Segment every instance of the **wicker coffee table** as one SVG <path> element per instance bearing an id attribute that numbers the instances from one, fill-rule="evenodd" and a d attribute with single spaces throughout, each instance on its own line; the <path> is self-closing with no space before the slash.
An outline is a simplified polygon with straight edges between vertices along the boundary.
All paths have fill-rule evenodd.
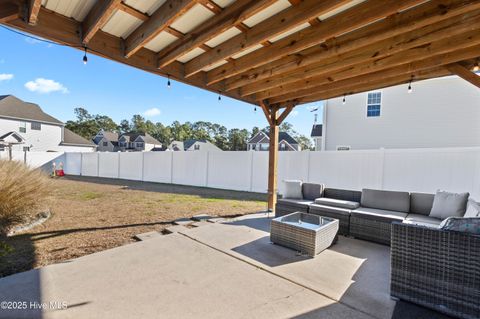
<path id="1" fill-rule="evenodd" d="M 273 243 L 294 249 L 313 257 L 329 247 L 335 242 L 336 237 L 339 227 L 339 222 L 337 219 L 299 212 L 296 212 L 291 214 L 276 218 L 272 220 L 270 238 Z"/>

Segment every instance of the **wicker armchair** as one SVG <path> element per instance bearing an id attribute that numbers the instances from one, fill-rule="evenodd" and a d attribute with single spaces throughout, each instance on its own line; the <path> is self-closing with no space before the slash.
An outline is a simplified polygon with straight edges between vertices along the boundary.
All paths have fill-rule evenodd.
<path id="1" fill-rule="evenodd" d="M 394 222 L 391 228 L 391 293 L 392 297 L 419 304 L 446 314 L 462 318 L 480 318 L 480 236 L 462 232 L 450 231 L 405 224 Z"/>

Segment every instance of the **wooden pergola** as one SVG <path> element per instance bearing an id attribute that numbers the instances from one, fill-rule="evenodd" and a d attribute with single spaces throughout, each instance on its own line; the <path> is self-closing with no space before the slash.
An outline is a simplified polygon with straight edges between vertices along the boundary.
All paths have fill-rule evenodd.
<path id="1" fill-rule="evenodd" d="M 297 105 L 419 80 L 455 74 L 480 88 L 480 77 L 470 70 L 480 60 L 480 1 L 468 0 L 209 0 L 0 0 L 0 22 L 6 26 L 138 68 L 261 107 L 270 125 L 270 150 L 268 184 L 270 210 L 275 207 L 277 187 L 278 126 Z"/>

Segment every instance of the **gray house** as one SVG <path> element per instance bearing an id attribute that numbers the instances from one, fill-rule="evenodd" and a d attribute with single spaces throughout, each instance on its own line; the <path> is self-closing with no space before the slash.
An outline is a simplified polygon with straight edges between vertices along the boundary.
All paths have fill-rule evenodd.
<path id="1" fill-rule="evenodd" d="M 119 151 L 118 144 L 118 133 L 101 130 L 92 140 L 97 146 L 97 150 L 103 152 L 114 152 Z"/>
<path id="2" fill-rule="evenodd" d="M 174 141 L 169 145 L 168 149 L 172 151 L 222 151 L 222 150 L 212 143 L 206 140 L 190 139 L 188 139 L 183 142 L 181 141 Z"/>
<path id="3" fill-rule="evenodd" d="M 157 140 L 147 133 L 137 132 L 132 132 L 120 134 L 115 132 L 110 132 L 101 130 L 93 139 L 93 142 L 98 145 L 98 151 L 113 152 L 124 151 L 149 151 L 162 150 L 162 144 Z"/>
<path id="4" fill-rule="evenodd" d="M 128 132 L 130 133 L 125 133 L 121 135 L 118 139 L 118 146 L 121 151 L 150 151 L 160 149 L 162 148 L 162 144 L 157 140 L 147 133 L 139 132 Z"/>
<path id="5" fill-rule="evenodd" d="M 256 151 L 269 151 L 269 145 L 270 139 L 268 135 L 264 131 L 260 131 L 250 139 L 247 143 L 247 150 Z M 298 143 L 291 135 L 286 132 L 279 132 L 279 151 L 299 151 L 302 149 Z"/>

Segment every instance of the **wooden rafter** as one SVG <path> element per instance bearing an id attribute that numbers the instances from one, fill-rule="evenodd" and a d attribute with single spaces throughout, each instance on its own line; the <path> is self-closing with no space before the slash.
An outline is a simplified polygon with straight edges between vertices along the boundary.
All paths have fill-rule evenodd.
<path id="1" fill-rule="evenodd" d="M 118 9 L 144 22 L 148 20 L 149 18 L 149 16 L 147 14 L 140 11 L 126 4 L 123 1 L 119 3 Z"/>
<path id="2" fill-rule="evenodd" d="M 277 60 L 253 69 L 225 80 L 225 84 L 226 90 L 236 89 L 248 84 L 253 85 L 259 81 L 289 73 L 296 70 L 301 67 L 305 67 L 345 53 L 365 47 L 384 40 L 422 28 L 426 26 L 435 24 L 449 18 L 469 13 L 471 11 L 480 9 L 480 2 L 476 1 L 469 1 L 457 0 L 445 1 L 435 0 L 418 6 L 398 14 L 393 17 L 376 22 L 365 27 L 346 34 L 337 38 L 333 38 L 328 40 L 320 46 L 313 47 L 293 55 L 287 56 Z M 207 75 L 209 84 L 216 83 L 214 80 L 220 72 L 219 68 L 209 71 Z"/>
<path id="3" fill-rule="evenodd" d="M 19 14 L 19 10 L 18 6 L 12 3 L 7 3 L 2 6 L 0 6 L 0 23 L 5 23 L 15 19 L 17 19 L 21 16 Z"/>
<path id="4" fill-rule="evenodd" d="M 198 72 L 204 68 L 215 64 L 224 59 L 231 57 L 237 53 L 252 47 L 258 44 L 283 33 L 306 22 L 318 16 L 331 11 L 350 1 L 348 0 L 328 0 L 324 1 L 312 0 L 305 0 L 299 4 L 288 8 L 276 15 L 261 22 L 242 34 L 240 34 L 224 42 L 218 46 L 208 54 L 203 54 L 185 64 L 185 75 L 188 77 Z M 268 46 L 264 48 L 268 50 L 272 46 Z"/>
<path id="5" fill-rule="evenodd" d="M 199 87 L 216 93 L 222 90 L 222 86 L 206 87 L 203 74 L 199 74 L 193 78 L 189 78 L 187 83 L 183 75 L 183 66 L 178 61 L 161 70 L 157 69 L 156 56 L 155 52 L 143 48 L 130 58 L 125 58 L 123 54 L 123 47 L 121 39 L 108 34 L 100 30 L 96 35 L 89 43 L 89 47 L 91 54 L 95 54 L 131 66 L 141 69 L 145 71 L 166 77 L 168 74 L 173 79 Z M 78 32 L 80 27 L 80 23 L 74 20 L 51 12 L 42 7 L 39 13 L 39 19 L 36 26 L 32 26 L 19 19 L 12 20 L 5 24 L 9 26 L 20 30 L 26 32 L 82 50 L 82 42 Z M 255 104 L 254 100 L 249 98 L 245 99 L 241 98 L 238 92 L 229 92 L 224 95 L 250 103 Z"/>
<path id="6" fill-rule="evenodd" d="M 164 67 L 186 53 L 192 50 L 232 27 L 240 25 L 242 21 L 252 16 L 274 2 L 273 0 L 238 0 L 217 15 L 213 18 L 202 24 L 200 28 L 196 29 L 189 33 L 182 39 L 178 40 L 159 52 L 159 67 Z"/>
<path id="7" fill-rule="evenodd" d="M 32 25 L 35 25 L 37 22 L 38 15 L 41 5 L 42 1 L 40 0 L 29 0 L 28 3 L 28 23 Z"/>
<path id="8" fill-rule="evenodd" d="M 272 121 L 271 115 L 270 111 L 271 112 L 270 108 L 268 106 L 265 101 L 260 101 L 259 104 L 270 126 L 274 125 Z"/>
<path id="9" fill-rule="evenodd" d="M 298 87 L 305 88 L 311 88 L 329 82 L 363 74 L 422 59 L 427 55 L 431 56 L 448 52 L 456 47 L 448 47 L 454 41 L 458 39 L 462 48 L 474 45 L 477 40 L 474 34 L 480 29 L 480 13 L 460 23 L 461 18 L 456 17 L 438 24 L 428 26 L 413 32 L 382 41 L 374 45 L 356 50 L 340 56 L 341 63 L 335 58 L 330 58 L 311 66 L 300 68 L 287 76 L 278 76 L 256 83 L 247 85 L 242 88 L 242 95 L 246 96 L 250 94 L 258 93 L 257 98 L 264 99 L 283 94 L 296 91 Z M 343 78 L 333 74 L 343 70 Z M 466 34 L 475 37 L 471 41 Z M 398 54 L 405 51 L 407 54 Z M 452 36 L 455 40 L 449 40 Z"/>
<path id="10" fill-rule="evenodd" d="M 349 88 L 336 89 L 334 86 L 330 90 L 323 92 L 319 92 L 315 95 L 307 96 L 294 101 L 300 104 L 308 103 L 320 100 L 325 100 L 346 95 L 348 104 L 348 95 L 359 93 L 381 88 L 408 83 L 411 79 L 411 75 L 402 75 L 389 78 L 385 78 L 375 82 L 364 84 L 358 84 Z M 420 80 L 450 75 L 451 73 L 443 68 L 436 68 L 421 72 L 415 77 L 415 80 Z"/>
<path id="11" fill-rule="evenodd" d="M 87 45 L 88 43 L 93 37 L 108 21 L 120 4 L 122 0 L 99 0 L 91 10 L 85 19 L 82 25 L 82 35 L 83 33 L 82 42 Z"/>
<path id="12" fill-rule="evenodd" d="M 473 72 L 468 68 L 459 63 L 455 63 L 447 65 L 446 64 L 445 68 L 452 73 L 460 77 L 474 85 L 479 88 L 480 88 L 480 76 Z M 479 54 L 480 56 L 480 50 L 479 52 L 478 50 Z"/>
<path id="13" fill-rule="evenodd" d="M 284 110 L 283 110 L 281 114 L 278 118 L 276 124 L 278 125 L 282 124 L 282 123 L 291 112 L 295 106 L 296 104 L 292 102 L 286 105 Z"/>
<path id="14" fill-rule="evenodd" d="M 196 2 L 192 0 L 168 0 L 156 10 L 149 19 L 129 35 L 125 41 L 125 56 L 130 57 L 143 47 L 147 43 L 164 30 L 176 19 L 188 11 Z"/>
<path id="15" fill-rule="evenodd" d="M 402 75 L 414 75 L 416 78 L 416 73 L 420 73 L 424 71 L 457 62 L 474 58 L 479 55 L 480 46 L 479 45 L 470 48 L 436 56 L 431 56 L 415 62 L 412 62 L 382 70 L 361 75 L 348 77 L 349 72 L 341 72 L 340 76 L 341 80 L 336 80 L 337 76 L 333 75 L 330 82 L 328 79 L 311 88 L 301 89 L 297 91 L 276 96 L 267 100 L 272 104 L 278 104 L 304 97 L 318 94 L 320 92 L 324 92 L 329 90 L 333 87 L 339 90 L 347 90 L 352 87 L 359 84 L 364 84 L 377 82 L 380 80 Z"/>
<path id="16" fill-rule="evenodd" d="M 233 63 L 228 63 L 220 67 L 209 72 L 208 79 L 209 84 L 213 83 L 267 63 L 298 52 L 324 42 L 328 39 L 356 29 L 367 24 L 422 2 L 422 0 L 368 0 L 325 20 L 319 24 L 300 31 L 274 43 L 270 47 L 260 49 L 239 58 Z M 193 63 L 195 59 L 189 62 Z"/>

